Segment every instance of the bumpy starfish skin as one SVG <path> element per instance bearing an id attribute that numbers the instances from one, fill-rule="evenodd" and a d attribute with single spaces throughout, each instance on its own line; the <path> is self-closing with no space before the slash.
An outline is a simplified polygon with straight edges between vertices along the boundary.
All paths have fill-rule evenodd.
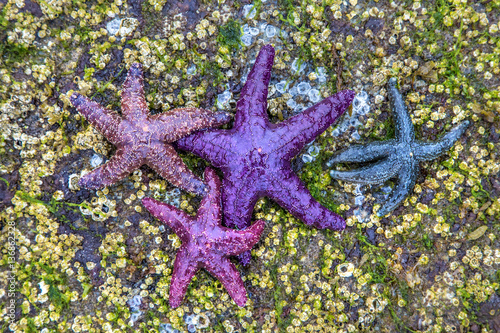
<path id="1" fill-rule="evenodd" d="M 261 50 L 242 90 L 237 106 L 234 128 L 227 130 L 215 130 L 199 131 L 176 142 L 178 147 L 191 152 L 209 161 L 223 172 L 223 197 L 225 222 L 227 226 L 243 229 L 249 225 L 255 204 L 259 198 L 265 196 L 269 197 L 285 208 L 293 215 L 311 226 L 322 229 L 343 230 L 346 222 L 338 215 L 321 206 L 313 197 L 291 168 L 290 160 L 308 143 L 328 128 L 348 107 L 354 97 L 354 92 L 349 90 L 343 91 L 327 98 L 297 115 L 279 124 L 270 123 L 267 114 L 267 99 L 268 89 L 274 57 L 274 48 L 270 45 L 266 45 Z M 241 262 L 245 264 L 249 261 L 248 252 Z"/>
<path id="2" fill-rule="evenodd" d="M 230 119 L 229 113 L 214 113 L 210 111 L 197 108 L 185 108 L 175 109 L 165 113 L 150 115 L 144 95 L 142 70 L 140 64 L 135 63 L 131 67 L 123 86 L 121 101 L 122 116 L 77 93 L 71 95 L 71 102 L 81 114 L 117 148 L 115 155 L 106 163 L 80 179 L 79 185 L 86 188 L 97 189 L 110 185 L 125 177 L 144 164 L 150 166 L 164 178 L 176 186 L 197 194 L 203 194 L 205 190 L 205 184 L 187 168 L 172 146 L 168 144 L 199 129 L 218 126 L 227 123 Z"/>
<path id="3" fill-rule="evenodd" d="M 257 243 L 264 229 L 264 221 L 259 220 L 247 229 L 242 231 L 226 228 L 221 225 L 222 220 L 221 197 L 220 189 L 221 183 L 214 170 L 207 168 L 205 172 L 205 180 L 210 188 L 208 193 L 204 198 L 195 217 L 189 215 L 173 206 L 145 197 L 142 202 L 152 215 L 159 219 L 174 230 L 181 240 L 182 244 L 176 256 L 170 290 L 170 305 L 174 308 L 180 305 L 192 278 L 200 268 L 204 268 L 221 282 L 237 305 L 244 306 L 247 300 L 244 284 L 235 266 L 228 258 L 249 250 Z"/>
<path id="4" fill-rule="evenodd" d="M 382 183 L 393 177 L 397 177 L 399 182 L 388 199 L 378 211 L 378 216 L 384 216 L 394 210 L 406 197 L 412 191 L 418 174 L 419 162 L 431 160 L 436 158 L 451 148 L 457 139 L 462 136 L 469 124 L 469 121 L 465 121 L 456 126 L 440 139 L 431 143 L 416 140 L 413 125 L 402 96 L 396 87 L 397 80 L 392 77 L 389 81 L 389 94 L 395 121 L 395 139 L 363 145 L 354 145 L 334 156 L 329 162 L 330 166 L 336 163 L 351 162 L 363 163 L 362 162 L 378 161 L 362 168 L 349 171 L 331 171 L 331 176 L 336 179 L 364 184 L 375 184 Z"/>

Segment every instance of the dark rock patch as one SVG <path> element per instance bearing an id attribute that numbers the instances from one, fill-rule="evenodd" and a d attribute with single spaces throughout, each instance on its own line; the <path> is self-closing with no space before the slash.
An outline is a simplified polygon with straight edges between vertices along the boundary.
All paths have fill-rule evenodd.
<path id="1" fill-rule="evenodd" d="M 385 20 L 383 19 L 376 18 L 372 17 L 371 16 L 365 24 L 364 28 L 366 29 L 370 29 L 374 34 L 378 34 L 384 27 L 384 24 Z"/>
<path id="2" fill-rule="evenodd" d="M 6 181 L 0 180 L 0 210 L 3 210 L 7 207 L 12 205 L 10 200 L 14 197 L 17 187 L 17 183 L 19 179 L 19 174 L 18 170 L 16 170 L 9 174 L 2 175 L 2 177 Z M 9 184 L 5 183 L 8 182 Z"/>
<path id="3" fill-rule="evenodd" d="M 162 11 L 163 16 L 169 17 L 173 17 L 178 14 L 182 13 L 187 21 L 187 25 L 185 31 L 191 31 L 202 18 L 206 16 L 206 12 L 200 9 L 200 5 L 197 0 L 193 0 L 181 1 L 175 0 L 173 1 L 168 1 L 163 8 Z"/>

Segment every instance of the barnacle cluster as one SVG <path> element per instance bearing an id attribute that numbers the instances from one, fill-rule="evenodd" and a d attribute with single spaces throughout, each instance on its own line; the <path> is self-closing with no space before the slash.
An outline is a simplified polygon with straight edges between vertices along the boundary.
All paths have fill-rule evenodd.
<path id="1" fill-rule="evenodd" d="M 499 313 L 481 312 L 498 295 L 500 194 L 499 173 L 500 51 L 499 1 L 374 2 L 361 0 L 257 1 L 237 7 L 226 1 L 215 3 L 200 1 L 182 13 L 163 0 L 149 0 L 136 8 L 133 1 L 6 0 L 0 4 L 0 240 L 0 304 L 9 301 L 9 225 L 16 225 L 16 304 L 19 315 L 11 320 L 5 306 L 0 311 L 3 330 L 17 332 L 122 332 L 144 330 L 153 332 L 236 331 L 290 332 L 321 331 L 351 332 L 372 330 L 436 332 L 472 331 L 495 332 Z M 167 298 L 175 252 L 180 245 L 179 238 L 147 217 L 139 202 L 143 196 L 155 196 L 194 213 L 199 201 L 186 192 L 179 192 L 148 169 L 141 169 L 122 183 L 96 193 L 75 186 L 89 162 L 111 156 L 112 146 L 71 108 L 69 98 L 74 90 L 118 110 L 120 90 L 128 66 L 137 61 L 144 65 L 146 98 L 150 108 L 159 112 L 182 106 L 234 109 L 240 87 L 259 48 L 271 42 L 277 50 L 268 103 L 272 122 L 281 121 L 299 112 L 317 99 L 347 88 L 357 91 L 359 105 L 336 126 L 313 142 L 319 152 L 313 159 L 298 157 L 293 166 L 318 202 L 345 215 L 348 227 L 343 234 L 309 229 L 269 200 L 258 201 L 253 218 L 266 219 L 268 226 L 252 255 L 262 264 L 250 266 L 242 277 L 251 295 L 246 308 L 237 308 L 218 281 L 203 273 L 195 277 L 184 304 L 171 310 Z M 384 188 L 369 188 L 332 181 L 324 165 L 336 150 L 351 144 L 392 139 L 394 128 L 388 103 L 386 85 L 389 77 L 397 77 L 419 139 L 434 141 L 438 134 L 466 119 L 471 121 L 469 138 L 459 141 L 442 158 L 424 163 L 416 186 L 398 212 L 382 219 L 371 213 L 374 206 L 388 195 Z M 185 162 L 199 174 L 204 163 L 190 155 L 184 155 Z"/>

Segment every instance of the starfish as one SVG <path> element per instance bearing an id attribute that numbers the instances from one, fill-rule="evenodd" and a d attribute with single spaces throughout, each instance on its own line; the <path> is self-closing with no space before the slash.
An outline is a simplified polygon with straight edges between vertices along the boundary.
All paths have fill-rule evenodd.
<path id="1" fill-rule="evenodd" d="M 110 185 L 123 178 L 142 165 L 146 164 L 175 186 L 179 187 L 196 194 L 203 194 L 206 189 L 204 183 L 187 168 L 170 143 L 179 139 L 199 129 L 217 126 L 227 123 L 230 119 L 230 115 L 222 112 L 214 113 L 208 110 L 196 108 L 181 108 L 154 115 L 150 115 L 146 101 L 143 85 L 142 64 L 134 63 L 130 68 L 122 89 L 121 100 L 122 116 L 75 92 L 71 97 L 71 102 L 82 115 L 117 148 L 115 155 L 105 164 L 82 177 L 79 181 L 79 185 L 86 188 L 97 189 Z"/>
<path id="2" fill-rule="evenodd" d="M 253 225 L 245 230 L 235 230 L 221 226 L 222 219 L 221 198 L 221 182 L 213 169 L 205 168 L 205 179 L 209 188 L 208 194 L 203 198 L 196 216 L 192 217 L 183 211 L 165 203 L 149 198 L 144 198 L 142 202 L 152 215 L 159 219 L 175 231 L 181 240 L 182 244 L 176 256 L 169 294 L 170 305 L 174 308 L 180 305 L 192 278 L 200 268 L 204 268 L 221 282 L 237 305 L 244 306 L 247 300 L 245 286 L 235 266 L 227 257 L 237 255 L 252 248 L 258 241 L 263 231 L 265 223 L 261 220 L 256 221 Z"/>
<path id="3" fill-rule="evenodd" d="M 389 94 L 395 120 L 395 139 L 379 142 L 375 142 L 364 145 L 354 145 L 336 155 L 328 162 L 329 166 L 337 163 L 352 162 L 360 163 L 374 161 L 375 163 L 350 171 L 343 171 L 331 170 L 331 176 L 336 179 L 363 184 L 378 184 L 396 176 L 399 180 L 397 185 L 381 208 L 376 212 L 380 218 L 393 211 L 406 197 L 412 190 L 415 184 L 419 169 L 419 162 L 432 160 L 450 149 L 458 138 L 462 136 L 469 124 L 469 121 L 464 121 L 450 130 L 447 134 L 435 142 L 423 142 L 415 138 L 414 127 L 402 96 L 396 87 L 397 79 L 392 77 L 389 81 Z"/>
<path id="4" fill-rule="evenodd" d="M 279 124 L 270 123 L 267 114 L 267 96 L 274 56 L 274 48 L 270 45 L 266 45 L 260 51 L 244 85 L 237 106 L 234 127 L 229 130 L 213 130 L 199 131 L 178 141 L 177 146 L 181 149 L 189 151 L 209 161 L 223 172 L 223 190 L 222 197 L 224 208 L 225 223 L 228 227 L 243 229 L 249 225 L 255 203 L 261 197 L 266 196 L 272 199 L 308 225 L 322 229 L 341 230 L 345 228 L 345 222 L 341 217 L 322 206 L 315 200 L 302 182 L 292 170 L 290 161 L 308 143 L 328 128 L 349 106 L 354 96 L 354 91 L 345 90 L 329 97 L 299 114 Z M 248 252 L 241 262 L 247 264 L 250 258 Z"/>

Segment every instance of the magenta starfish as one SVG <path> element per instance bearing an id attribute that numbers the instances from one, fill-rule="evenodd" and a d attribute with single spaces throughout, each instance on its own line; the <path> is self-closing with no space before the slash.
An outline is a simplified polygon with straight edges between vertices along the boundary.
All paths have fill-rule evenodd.
<path id="1" fill-rule="evenodd" d="M 244 306 L 247 300 L 245 286 L 235 266 L 228 257 L 240 254 L 251 249 L 259 239 L 264 229 L 264 221 L 258 220 L 250 227 L 243 231 L 226 228 L 221 226 L 222 219 L 221 204 L 220 181 L 214 170 L 206 167 L 205 174 L 205 180 L 209 186 L 209 191 L 202 201 L 197 215 L 193 217 L 173 206 L 145 197 L 142 202 L 152 215 L 159 219 L 174 230 L 181 240 L 182 244 L 176 256 L 170 290 L 170 305 L 174 308 L 180 305 L 192 278 L 200 268 L 204 268 L 221 282 L 237 305 Z"/>
<path id="2" fill-rule="evenodd" d="M 117 147 L 116 153 L 108 162 L 81 178 L 79 182 L 80 186 L 93 189 L 101 188 L 110 185 L 123 178 L 142 165 L 147 164 L 164 178 L 176 186 L 197 194 L 203 194 L 205 190 L 205 184 L 189 170 L 169 143 L 177 140 L 199 129 L 218 126 L 227 123 L 231 117 L 225 113 L 214 113 L 208 110 L 196 108 L 181 108 L 154 115 L 150 115 L 144 95 L 142 71 L 140 64 L 136 63 L 131 66 L 123 86 L 121 97 L 121 106 L 123 117 L 116 112 L 103 107 L 97 103 L 77 93 L 71 95 L 71 101 L 78 111 L 112 143 Z"/>
<path id="3" fill-rule="evenodd" d="M 267 99 L 268 89 L 274 57 L 274 48 L 270 45 L 266 45 L 261 50 L 243 88 L 238 102 L 234 127 L 229 130 L 214 130 L 200 131 L 177 141 L 178 147 L 191 152 L 209 161 L 223 171 L 223 200 L 226 226 L 243 229 L 249 225 L 254 205 L 260 197 L 266 196 L 272 199 L 288 210 L 293 215 L 311 226 L 322 229 L 343 230 L 346 222 L 338 215 L 321 206 L 313 197 L 291 168 L 291 159 L 300 152 L 303 147 L 324 131 L 347 109 L 355 95 L 353 91 L 345 90 L 327 98 L 297 115 L 279 124 L 270 123 L 267 114 Z M 249 259 L 247 254 L 241 261 L 246 264 Z"/>

